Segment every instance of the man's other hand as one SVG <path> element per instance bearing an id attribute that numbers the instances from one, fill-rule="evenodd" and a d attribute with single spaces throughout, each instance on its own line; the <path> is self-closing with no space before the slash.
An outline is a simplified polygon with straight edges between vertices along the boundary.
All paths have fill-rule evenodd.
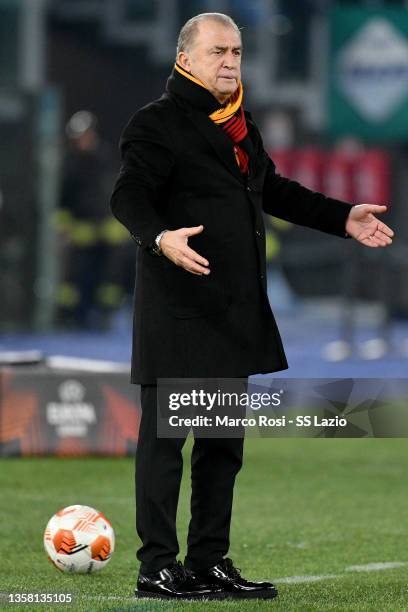
<path id="1" fill-rule="evenodd" d="M 209 262 L 188 246 L 188 238 L 200 233 L 204 230 L 204 225 L 194 227 L 184 228 L 172 231 L 166 231 L 163 235 L 160 241 L 160 248 L 165 256 L 178 266 L 182 267 L 188 272 L 199 275 L 207 275 L 211 272 L 208 267 Z"/>
<path id="2" fill-rule="evenodd" d="M 384 247 L 391 244 L 394 233 L 392 229 L 375 217 L 374 213 L 380 214 L 386 212 L 387 207 L 383 205 L 361 204 L 352 207 L 346 222 L 345 230 L 348 234 L 363 244 L 370 247 Z"/>

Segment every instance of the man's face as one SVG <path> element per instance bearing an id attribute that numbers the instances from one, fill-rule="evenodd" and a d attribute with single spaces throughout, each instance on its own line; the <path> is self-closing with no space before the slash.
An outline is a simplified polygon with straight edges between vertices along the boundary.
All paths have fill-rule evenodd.
<path id="1" fill-rule="evenodd" d="M 191 49 L 187 52 L 180 52 L 178 61 L 184 69 L 190 72 L 204 83 L 212 94 L 222 103 L 236 91 L 241 78 L 241 37 L 235 29 L 211 20 L 199 22 L 199 30 L 195 38 Z"/>

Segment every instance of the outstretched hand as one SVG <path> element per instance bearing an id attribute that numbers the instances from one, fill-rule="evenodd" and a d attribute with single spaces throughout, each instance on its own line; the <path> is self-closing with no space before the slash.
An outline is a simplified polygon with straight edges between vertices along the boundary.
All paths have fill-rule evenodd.
<path id="1" fill-rule="evenodd" d="M 394 234 L 393 230 L 374 216 L 374 213 L 380 214 L 386 212 L 387 207 L 383 205 L 361 204 L 352 207 L 346 222 L 345 230 L 348 234 L 366 246 L 373 247 L 384 247 L 390 245 Z"/>
<path id="2" fill-rule="evenodd" d="M 188 246 L 188 238 L 194 235 L 201 233 L 204 229 L 203 225 L 194 227 L 184 228 L 172 231 L 166 231 L 163 235 L 160 241 L 160 248 L 165 256 L 178 266 L 182 267 L 189 272 L 198 275 L 207 275 L 211 272 L 208 267 L 209 262 L 195 251 Z"/>

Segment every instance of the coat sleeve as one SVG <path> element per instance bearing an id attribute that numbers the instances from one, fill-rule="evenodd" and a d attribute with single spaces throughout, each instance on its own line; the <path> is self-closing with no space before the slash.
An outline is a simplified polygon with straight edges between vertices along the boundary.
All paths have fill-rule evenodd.
<path id="1" fill-rule="evenodd" d="M 129 231 L 136 242 L 144 250 L 152 245 L 156 236 L 165 228 L 157 212 L 160 205 L 161 197 L 171 173 L 174 163 L 174 155 L 166 138 L 166 129 L 155 115 L 142 110 L 134 115 L 124 130 L 120 142 L 121 157 L 122 161 L 118 177 L 115 183 L 110 203 L 113 214 Z"/>
<path id="2" fill-rule="evenodd" d="M 349 203 L 334 199 L 308 189 L 297 182 L 281 176 L 275 172 L 275 165 L 264 150 L 264 154 L 267 158 L 267 168 L 263 192 L 263 209 L 266 213 L 293 223 L 315 229 L 341 237 L 348 238 L 345 228 L 346 220 L 353 205 Z"/>

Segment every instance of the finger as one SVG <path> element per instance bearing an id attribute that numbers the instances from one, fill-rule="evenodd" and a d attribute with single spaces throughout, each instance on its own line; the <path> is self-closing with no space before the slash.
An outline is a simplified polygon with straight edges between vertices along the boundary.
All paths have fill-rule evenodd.
<path id="1" fill-rule="evenodd" d="M 387 210 L 387 206 L 383 205 L 377 205 L 368 204 L 364 205 L 367 206 L 366 211 L 373 213 L 381 214 L 385 212 Z"/>
<path id="2" fill-rule="evenodd" d="M 188 257 L 184 256 L 181 261 L 181 264 L 183 268 L 191 272 L 199 273 L 202 274 L 207 275 L 210 273 L 209 269 L 202 266 L 197 263 Z"/>
<path id="3" fill-rule="evenodd" d="M 376 239 L 383 242 L 385 245 L 389 245 L 392 244 L 392 239 L 381 231 L 377 231 L 374 235 Z"/>
<path id="4" fill-rule="evenodd" d="M 199 272 L 196 272 L 192 270 L 185 268 L 183 269 L 189 273 L 200 276 L 203 276 L 203 274 Z"/>
<path id="5" fill-rule="evenodd" d="M 378 247 L 378 246 L 377 242 L 373 240 L 371 236 L 370 237 L 364 238 L 360 238 L 359 241 L 366 246 L 371 247 L 369 248 L 374 248 Z"/>
<path id="6" fill-rule="evenodd" d="M 193 266 L 189 267 L 186 267 L 184 268 L 187 272 L 202 276 L 208 276 L 209 272 L 208 269 L 204 269 L 204 271 L 200 271 L 196 270 Z"/>
<path id="7" fill-rule="evenodd" d="M 200 233 L 203 231 L 204 227 L 203 225 L 201 225 L 197 226 L 188 228 L 182 228 L 182 231 L 183 235 L 187 237 L 195 235 Z"/>
<path id="8" fill-rule="evenodd" d="M 368 246 L 375 247 L 384 247 L 388 246 L 389 243 L 387 242 L 385 238 L 372 235 L 365 239 L 367 242 L 363 242 L 366 244 L 368 242 Z"/>
<path id="9" fill-rule="evenodd" d="M 191 248 L 187 246 L 183 252 L 187 256 L 191 259 L 205 266 L 208 266 L 209 264 L 208 260 L 207 260 L 192 249 Z"/>
<path id="10" fill-rule="evenodd" d="M 391 235 L 394 236 L 392 230 L 386 226 L 383 228 L 390 230 L 393 234 L 390 235 L 381 229 L 380 225 L 376 228 L 368 229 L 364 231 L 361 235 L 362 238 L 369 238 L 374 237 L 379 240 L 383 241 L 387 244 L 391 244 L 392 240 Z"/>
<path id="11" fill-rule="evenodd" d="M 373 240 L 379 247 L 384 247 L 388 246 L 388 243 L 384 240 L 383 239 L 374 237 Z"/>
<path id="12" fill-rule="evenodd" d="M 391 237 L 395 236 L 394 235 L 394 233 L 392 229 L 385 224 L 383 223 L 379 223 L 378 226 L 377 230 L 382 232 L 388 236 Z"/>

